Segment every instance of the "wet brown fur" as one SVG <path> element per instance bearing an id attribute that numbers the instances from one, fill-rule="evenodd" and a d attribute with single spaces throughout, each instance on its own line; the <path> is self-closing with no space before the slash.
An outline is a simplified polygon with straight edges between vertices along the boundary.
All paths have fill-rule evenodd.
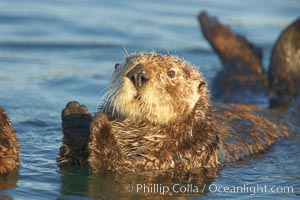
<path id="1" fill-rule="evenodd" d="M 89 133 L 85 130 L 86 136 L 89 136 L 87 157 L 82 162 L 90 165 L 93 172 L 108 171 L 116 173 L 148 171 L 161 171 L 172 169 L 183 171 L 191 171 L 202 167 L 209 168 L 218 168 L 225 162 L 232 162 L 254 153 L 263 151 L 277 140 L 291 134 L 285 126 L 276 121 L 272 120 L 273 112 L 256 107 L 238 104 L 224 104 L 214 105 L 210 104 L 208 89 L 202 76 L 194 67 L 174 56 L 151 53 L 142 53 L 130 56 L 121 67 L 115 71 L 111 86 L 111 91 L 107 101 L 100 112 L 93 117 L 90 126 Z M 149 81 L 140 89 L 136 89 L 126 76 L 127 72 L 139 64 L 143 65 L 146 73 L 150 75 Z M 63 117 L 80 114 L 90 116 L 85 107 L 76 102 L 70 102 L 63 112 Z M 65 151 L 59 154 L 58 164 L 73 164 L 72 160 L 77 157 L 71 147 L 67 144 L 64 136 L 63 147 L 67 146 L 69 153 Z M 176 73 L 175 79 L 169 78 L 166 74 L 172 68 Z M 85 108 L 80 111 L 75 109 L 81 107 Z M 86 145 L 82 150 L 86 152 Z"/>
<path id="2" fill-rule="evenodd" d="M 2 108 L 0 108 L 0 174 L 5 174 L 11 172 L 16 171 L 19 166 L 20 166 L 19 151 L 20 149 L 18 141 L 16 137 L 16 134 L 7 116 Z"/>

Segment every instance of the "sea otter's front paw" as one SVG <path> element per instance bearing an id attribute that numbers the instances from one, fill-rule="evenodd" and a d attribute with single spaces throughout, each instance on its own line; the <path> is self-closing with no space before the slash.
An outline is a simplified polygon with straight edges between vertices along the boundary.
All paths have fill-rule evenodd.
<path id="1" fill-rule="evenodd" d="M 106 115 L 98 113 L 94 117 L 91 124 L 90 125 L 90 131 L 91 133 L 95 138 L 98 144 L 101 143 L 106 142 L 110 142 L 114 141 L 114 135 L 113 137 L 111 130 L 112 132 L 111 122 L 108 120 Z"/>
<path id="2" fill-rule="evenodd" d="M 63 110 L 61 115 L 62 119 L 62 127 L 64 135 L 61 148 L 57 158 L 57 161 L 60 166 L 67 164 L 78 165 L 85 165 L 87 162 L 88 154 L 87 145 L 90 134 L 89 131 L 89 125 L 91 121 L 92 117 L 85 106 L 81 105 L 77 102 L 73 101 L 74 102 L 69 102 Z"/>
<path id="3" fill-rule="evenodd" d="M 76 132 L 81 132 L 80 129 L 88 129 L 92 118 L 90 113 L 88 113 L 88 109 L 84 105 L 80 105 L 78 102 L 74 101 L 67 103 L 66 107 L 63 109 L 62 114 L 62 124 L 63 132 L 66 133 L 74 131 Z"/>
<path id="4" fill-rule="evenodd" d="M 94 172 L 109 171 L 117 172 L 121 167 L 124 168 L 124 164 L 125 162 L 123 153 L 120 147 L 120 144 L 115 136 L 115 131 L 112 126 L 112 123 L 110 122 L 105 114 L 98 113 L 94 116 L 92 121 L 90 125 L 90 141 L 88 145 L 89 152 L 89 156 L 88 161 L 90 166 Z"/>

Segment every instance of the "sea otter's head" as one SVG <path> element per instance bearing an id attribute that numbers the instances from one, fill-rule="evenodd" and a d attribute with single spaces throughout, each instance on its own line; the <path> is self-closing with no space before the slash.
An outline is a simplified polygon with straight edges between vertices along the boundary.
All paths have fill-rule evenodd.
<path id="1" fill-rule="evenodd" d="M 126 58 L 124 63 L 115 65 L 115 71 L 113 75 L 112 81 L 108 98 L 103 107 L 102 112 L 109 114 L 115 118 L 123 118 L 133 120 L 139 122 L 143 121 L 155 124 L 164 124 L 183 121 L 191 118 L 198 120 L 204 120 L 209 106 L 209 96 L 207 87 L 204 79 L 197 69 L 175 56 L 167 55 L 161 55 L 154 53 L 142 53 L 138 54 L 134 54 Z"/>

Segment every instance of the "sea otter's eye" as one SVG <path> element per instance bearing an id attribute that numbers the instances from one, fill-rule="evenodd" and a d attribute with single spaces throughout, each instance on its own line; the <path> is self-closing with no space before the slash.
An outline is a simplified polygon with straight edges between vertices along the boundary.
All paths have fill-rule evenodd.
<path id="1" fill-rule="evenodd" d="M 171 70 L 169 70 L 168 72 L 167 70 L 167 74 L 170 78 L 174 78 L 175 76 L 175 71 Z"/>
<path id="2" fill-rule="evenodd" d="M 115 69 L 118 69 L 120 65 L 121 64 L 117 63 L 115 65 Z"/>

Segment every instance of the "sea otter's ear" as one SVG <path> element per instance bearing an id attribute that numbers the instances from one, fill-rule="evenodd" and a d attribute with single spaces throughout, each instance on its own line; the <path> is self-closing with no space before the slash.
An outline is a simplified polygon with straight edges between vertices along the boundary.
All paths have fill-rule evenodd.
<path id="1" fill-rule="evenodd" d="M 198 91 L 199 93 L 206 84 L 206 82 L 205 81 L 201 81 L 198 86 Z"/>

